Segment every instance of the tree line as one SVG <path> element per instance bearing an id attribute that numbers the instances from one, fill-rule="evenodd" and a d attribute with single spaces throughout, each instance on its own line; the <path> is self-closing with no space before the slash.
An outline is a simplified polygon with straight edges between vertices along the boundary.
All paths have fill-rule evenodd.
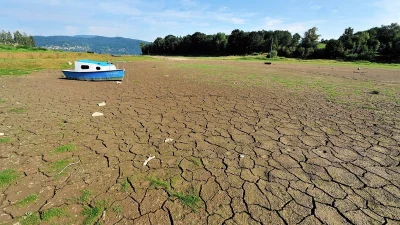
<path id="1" fill-rule="evenodd" d="M 168 35 L 164 38 L 159 37 L 152 43 L 147 44 L 141 43 L 142 54 L 171 55 L 243 55 L 263 53 L 270 53 L 274 56 L 304 58 L 349 59 L 347 60 L 358 59 L 373 60 L 378 56 L 382 56 L 388 58 L 398 58 L 400 55 L 400 27 L 396 22 L 390 25 L 372 28 L 368 30 L 355 33 L 353 28 L 347 28 L 341 36 L 337 39 L 323 40 L 319 41 L 318 29 L 314 27 L 305 32 L 303 36 L 297 33 L 292 35 L 289 31 L 284 31 L 280 30 L 274 31 L 257 31 L 247 32 L 237 29 L 233 30 L 230 35 L 219 33 L 213 35 L 209 35 L 199 32 L 181 37 L 172 35 Z"/>
<path id="2" fill-rule="evenodd" d="M 33 37 L 34 36 L 29 36 L 25 33 L 26 32 L 22 33 L 18 31 L 13 32 L 13 34 L 9 31 L 7 32 L 3 30 L 2 30 L 0 34 L 0 43 L 8 45 L 21 45 L 29 47 L 35 47 L 35 41 Z"/>

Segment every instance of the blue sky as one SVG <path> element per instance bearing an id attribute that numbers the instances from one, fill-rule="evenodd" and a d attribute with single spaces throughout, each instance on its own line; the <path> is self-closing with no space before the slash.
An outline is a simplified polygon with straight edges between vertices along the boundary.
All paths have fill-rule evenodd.
<path id="1" fill-rule="evenodd" d="M 86 34 L 108 36 L 112 37 L 117 36 L 153 41 L 157 37 L 164 37 L 169 34 L 180 36 L 191 34 L 198 31 L 208 34 L 214 34 L 218 32 L 224 32 L 228 34 L 234 29 L 240 29 L 246 31 L 269 30 L 288 30 L 293 33 L 297 32 L 302 35 L 309 28 L 316 26 L 323 38 L 338 38 L 347 27 L 352 27 L 357 31 L 394 22 L 400 23 L 400 0 L 277 0 L 273 1 L 237 0 L 230 1 L 214 0 L 200 1 L 196 0 L 70 0 L 0 0 L 2 7 L 0 15 L 0 29 L 13 31 L 17 30 L 24 31 L 30 35 L 69 35 Z"/>

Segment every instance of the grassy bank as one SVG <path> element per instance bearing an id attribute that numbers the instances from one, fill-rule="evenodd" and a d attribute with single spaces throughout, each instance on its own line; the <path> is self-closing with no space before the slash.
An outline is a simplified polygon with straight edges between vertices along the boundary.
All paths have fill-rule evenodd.
<path id="1" fill-rule="evenodd" d="M 151 60 L 154 58 L 147 56 L 128 56 L 114 57 L 108 54 L 96 54 L 72 52 L 66 52 L 52 51 L 40 48 L 31 48 L 19 47 L 0 45 L 0 76 L 9 75 L 22 75 L 29 74 L 33 72 L 45 69 L 66 69 L 74 67 L 68 64 L 80 59 L 87 59 L 103 61 L 110 61 L 118 65 L 118 63 L 135 61 L 140 60 Z"/>
<path id="2" fill-rule="evenodd" d="M 371 68 L 376 68 L 387 69 L 400 70 L 400 64 L 392 63 L 380 63 L 365 61 L 353 61 L 355 62 L 337 60 L 315 59 L 306 60 L 289 58 L 279 57 L 272 59 L 268 58 L 264 55 L 251 55 L 247 56 L 231 56 L 209 57 L 187 57 L 191 59 L 204 60 L 235 60 L 258 61 L 267 61 L 272 62 L 278 64 L 307 64 L 314 65 L 337 66 L 352 67 Z"/>

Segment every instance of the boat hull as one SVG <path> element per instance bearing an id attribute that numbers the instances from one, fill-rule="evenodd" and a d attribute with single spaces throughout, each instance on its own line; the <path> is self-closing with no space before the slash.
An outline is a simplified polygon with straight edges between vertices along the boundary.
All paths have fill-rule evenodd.
<path id="1" fill-rule="evenodd" d="M 95 81 L 119 81 L 123 80 L 124 76 L 124 70 L 123 70 L 100 71 L 80 72 L 79 72 L 71 70 L 62 70 L 63 74 L 65 75 L 66 79 L 78 80 Z"/>

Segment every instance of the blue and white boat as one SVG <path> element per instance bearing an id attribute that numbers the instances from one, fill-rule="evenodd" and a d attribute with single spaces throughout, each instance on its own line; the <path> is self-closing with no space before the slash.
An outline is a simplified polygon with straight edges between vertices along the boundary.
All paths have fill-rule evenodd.
<path id="1" fill-rule="evenodd" d="M 121 69 L 117 69 L 116 66 L 111 63 L 106 62 L 102 62 L 90 60 L 79 60 L 75 62 L 75 70 L 62 70 L 63 73 L 67 79 L 81 80 L 94 81 L 119 81 L 123 80 L 125 71 Z"/>

